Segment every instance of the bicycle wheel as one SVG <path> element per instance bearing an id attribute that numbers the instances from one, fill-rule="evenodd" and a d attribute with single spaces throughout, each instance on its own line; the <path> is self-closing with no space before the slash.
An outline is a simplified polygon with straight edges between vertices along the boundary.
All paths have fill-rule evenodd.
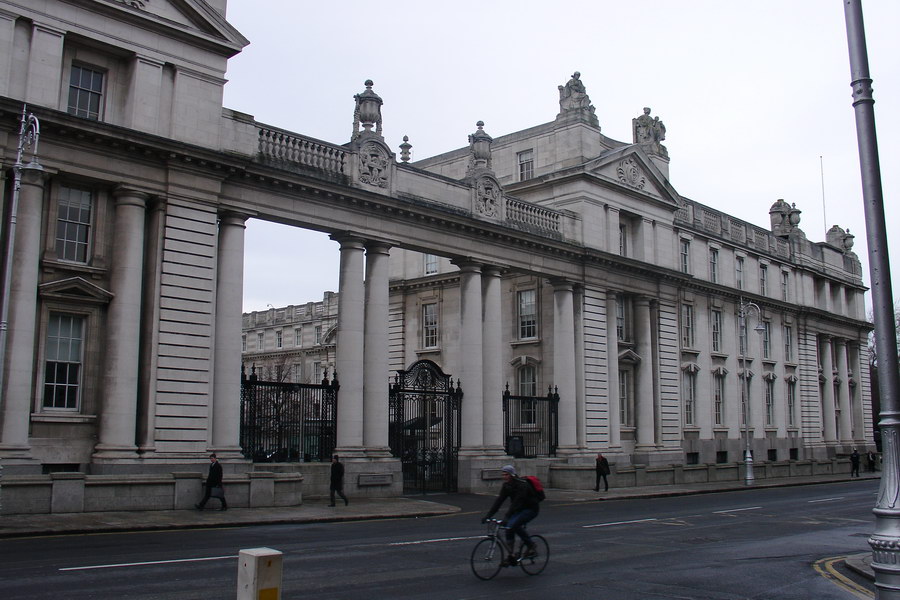
<path id="1" fill-rule="evenodd" d="M 539 535 L 532 535 L 531 539 L 535 546 L 535 555 L 521 558 L 519 563 L 523 571 L 530 575 L 536 575 L 541 573 L 546 567 L 548 563 L 550 553 L 549 546 L 545 539 Z"/>
<path id="2" fill-rule="evenodd" d="M 471 555 L 470 562 L 471 568 L 476 577 L 483 580 L 489 580 L 496 576 L 500 569 L 504 556 L 504 552 L 502 546 L 494 539 L 487 538 L 478 542 L 474 548 Z"/>

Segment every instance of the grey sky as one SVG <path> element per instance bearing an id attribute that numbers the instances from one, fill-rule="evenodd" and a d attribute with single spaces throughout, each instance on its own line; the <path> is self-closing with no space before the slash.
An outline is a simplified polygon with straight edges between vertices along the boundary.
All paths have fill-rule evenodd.
<path id="1" fill-rule="evenodd" d="M 360 1 L 229 0 L 228 18 L 252 43 L 230 63 L 224 103 L 260 121 L 331 142 L 344 143 L 350 138 L 355 95 L 370 77 L 383 101 L 383 134 L 394 150 L 408 134 L 415 160 L 464 146 L 478 119 L 494 137 L 553 120 L 558 111 L 558 86 L 579 70 L 606 136 L 631 142 L 631 120 L 647 106 L 666 123 L 671 183 L 683 195 L 768 229 L 768 208 L 780 197 L 802 209 L 801 227 L 812 241 L 823 241 L 826 228 L 836 224 L 856 234 L 856 247 L 868 283 L 867 249 L 842 0 L 760 0 L 752 3 L 712 1 L 572 1 L 561 5 L 544 1 L 457 1 L 449 3 L 389 3 L 378 5 Z M 251 221 L 247 230 L 244 309 L 255 310 L 321 299 L 323 290 L 337 290 L 337 245 L 324 235 Z M 893 0 L 863 0 L 874 92 L 887 226 L 895 232 L 900 226 L 897 198 L 900 187 L 900 109 L 900 3 Z M 895 266 L 900 259 L 900 243 L 894 237 L 890 249 Z M 894 297 L 900 296 L 900 276 L 893 275 Z"/>

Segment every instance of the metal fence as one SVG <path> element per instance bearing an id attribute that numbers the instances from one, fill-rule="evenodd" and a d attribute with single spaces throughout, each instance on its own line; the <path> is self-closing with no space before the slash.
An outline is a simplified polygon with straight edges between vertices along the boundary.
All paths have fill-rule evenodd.
<path id="1" fill-rule="evenodd" d="M 243 455 L 254 462 L 292 462 L 329 461 L 336 443 L 337 394 L 339 387 L 337 380 L 329 381 L 327 377 L 319 384 L 306 384 L 259 381 L 254 373 L 247 378 L 242 371 L 240 430 L 240 443 Z"/>
<path id="2" fill-rule="evenodd" d="M 507 384 L 503 396 L 504 430 L 505 447 L 507 454 L 520 458 L 529 458 L 555 456 L 558 444 L 558 411 L 559 395 L 551 386 L 546 396 L 531 396 L 511 395 Z"/>

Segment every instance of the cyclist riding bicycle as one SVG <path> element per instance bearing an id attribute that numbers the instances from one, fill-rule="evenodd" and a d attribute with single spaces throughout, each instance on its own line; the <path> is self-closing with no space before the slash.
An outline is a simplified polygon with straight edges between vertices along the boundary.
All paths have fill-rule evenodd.
<path id="1" fill-rule="evenodd" d="M 519 536 L 524 544 L 523 557 L 533 556 L 535 552 L 535 548 L 530 537 L 524 527 L 527 523 L 536 518 L 539 512 L 539 501 L 532 485 L 524 479 L 517 477 L 515 468 L 511 465 L 506 465 L 501 468 L 504 481 L 499 494 L 491 508 L 482 521 L 484 522 L 491 518 L 499 509 L 506 499 L 510 498 L 510 505 L 504 520 L 507 527 L 506 537 L 510 548 L 513 548 L 515 535 Z M 519 557 L 511 556 L 506 559 L 513 565 Z"/>

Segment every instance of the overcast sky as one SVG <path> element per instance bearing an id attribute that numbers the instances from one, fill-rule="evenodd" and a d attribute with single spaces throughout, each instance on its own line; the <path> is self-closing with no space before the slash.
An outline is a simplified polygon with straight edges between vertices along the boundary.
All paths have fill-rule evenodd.
<path id="1" fill-rule="evenodd" d="M 800 226 L 812 241 L 823 241 L 826 228 L 836 224 L 854 233 L 867 284 L 869 280 L 866 237 L 842 0 L 758 0 L 753 2 L 633 0 L 629 2 L 591 0 L 560 3 L 527 0 L 379 3 L 357 1 L 229 0 L 228 19 L 252 43 L 229 63 L 224 105 L 253 115 L 258 121 L 334 143 L 347 143 L 352 131 L 354 97 L 370 77 L 383 101 L 383 134 L 394 151 L 408 134 L 416 160 L 465 146 L 479 119 L 493 138 L 553 120 L 559 109 L 557 88 L 579 70 L 605 135 L 631 143 L 631 120 L 647 106 L 666 123 L 671 185 L 682 195 L 768 229 L 770 205 L 780 197 L 803 211 Z M 246 240 L 244 309 L 248 311 L 321 300 L 323 291 L 338 287 L 338 246 L 323 235 L 250 220 Z M 886 216 L 895 273 L 900 273 L 900 207 L 900 140 L 900 1 L 863 0 L 870 68 L 873 83 Z M 900 298 L 900 276 L 893 275 L 893 295 Z"/>

